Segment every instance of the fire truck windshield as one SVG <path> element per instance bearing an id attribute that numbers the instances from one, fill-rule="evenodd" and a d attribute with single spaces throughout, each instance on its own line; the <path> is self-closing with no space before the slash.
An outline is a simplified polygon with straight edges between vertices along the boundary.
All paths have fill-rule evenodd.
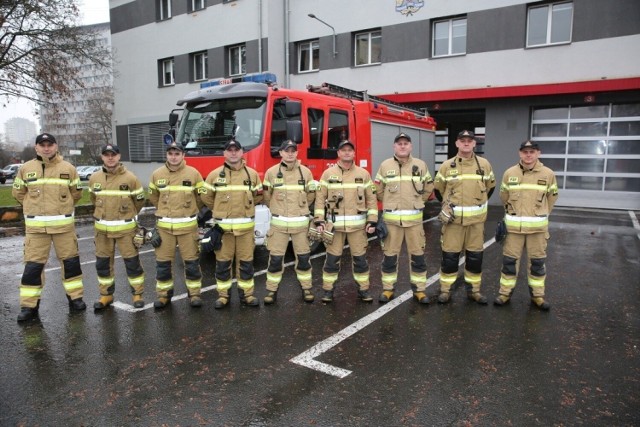
<path id="1" fill-rule="evenodd" d="M 238 97 L 240 98 L 221 99 L 187 104 L 181 119 L 176 140 L 182 143 L 188 155 L 221 155 L 226 142 L 233 137 L 241 143 L 246 152 L 260 143 L 263 130 L 265 103 L 266 99 L 258 97 Z"/>

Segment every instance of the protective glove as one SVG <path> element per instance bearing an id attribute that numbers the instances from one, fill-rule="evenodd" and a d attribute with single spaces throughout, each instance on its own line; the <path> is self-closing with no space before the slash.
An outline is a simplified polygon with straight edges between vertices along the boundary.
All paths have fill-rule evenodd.
<path id="1" fill-rule="evenodd" d="M 440 212 L 438 217 L 440 221 L 444 224 L 448 224 L 453 222 L 454 221 L 455 221 L 454 209 L 454 205 L 450 203 L 443 203 L 442 208 Z"/>
<path id="2" fill-rule="evenodd" d="M 317 231 L 317 226 L 319 225 L 323 225 L 323 223 L 319 222 L 315 223 L 311 223 L 309 227 L 308 234 L 308 240 L 313 242 L 318 241 L 322 241 L 322 234 Z"/>
<path id="3" fill-rule="evenodd" d="M 324 226 L 324 230 L 322 234 L 322 240 L 325 245 L 331 245 L 333 241 L 334 237 L 333 228 L 333 223 L 329 222 L 327 222 Z"/>
<path id="4" fill-rule="evenodd" d="M 495 234 L 495 238 L 496 242 L 500 243 L 504 243 L 503 242 L 506 237 L 507 233 L 507 228 L 504 219 L 499 221 L 498 222 L 496 228 Z"/>
<path id="5" fill-rule="evenodd" d="M 375 234 L 377 235 L 378 239 L 382 241 L 386 238 L 388 234 L 388 230 L 386 224 L 383 220 L 380 220 L 377 224 Z"/>
<path id="6" fill-rule="evenodd" d="M 221 249 L 222 243 L 222 238 L 224 231 L 218 224 L 214 224 L 214 226 L 207 231 L 200 242 L 200 248 L 202 253 L 208 253 L 216 251 Z"/>
<path id="7" fill-rule="evenodd" d="M 147 233 L 147 240 L 154 248 L 158 248 L 161 244 L 162 240 L 157 230 L 157 228 L 153 229 Z"/>
<path id="8" fill-rule="evenodd" d="M 138 226 L 138 227 L 135 234 L 133 238 L 133 242 L 134 246 L 138 249 L 140 249 L 145 242 L 147 232 L 145 228 L 143 227 Z"/>
<path id="9" fill-rule="evenodd" d="M 368 223 L 367 221 L 365 228 L 365 232 L 369 227 L 373 227 L 374 228 L 374 232 L 373 233 L 369 233 L 367 232 L 368 235 L 372 235 L 371 236 L 375 234 L 375 229 L 377 226 L 377 222 L 369 221 Z"/>

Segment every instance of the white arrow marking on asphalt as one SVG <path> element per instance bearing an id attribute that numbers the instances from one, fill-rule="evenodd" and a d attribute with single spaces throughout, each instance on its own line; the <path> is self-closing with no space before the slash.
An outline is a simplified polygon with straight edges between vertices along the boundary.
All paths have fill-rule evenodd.
<path id="1" fill-rule="evenodd" d="M 382 306 L 372 313 L 364 317 L 330 337 L 322 341 L 304 352 L 289 360 L 299 365 L 342 379 L 352 373 L 352 371 L 337 367 L 315 360 L 315 358 L 326 352 L 338 344 L 356 333 L 391 311 L 403 303 L 412 298 L 413 294 L 411 290 L 409 290 Z M 427 287 L 430 286 L 439 279 L 439 273 L 430 277 L 427 282 Z M 494 237 L 483 244 L 483 247 L 486 248 L 496 242 Z M 459 266 L 464 263 L 465 257 L 461 256 Z"/>

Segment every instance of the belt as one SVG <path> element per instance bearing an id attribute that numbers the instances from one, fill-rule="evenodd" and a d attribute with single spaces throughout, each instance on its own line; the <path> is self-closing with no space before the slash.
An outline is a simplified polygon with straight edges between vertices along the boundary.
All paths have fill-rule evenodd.
<path id="1" fill-rule="evenodd" d="M 59 220 L 73 217 L 73 214 L 67 214 L 63 215 L 53 215 L 49 216 L 39 215 L 27 215 L 26 218 L 28 219 L 32 219 L 36 221 L 41 221 L 45 222 L 50 221 L 57 221 Z"/>

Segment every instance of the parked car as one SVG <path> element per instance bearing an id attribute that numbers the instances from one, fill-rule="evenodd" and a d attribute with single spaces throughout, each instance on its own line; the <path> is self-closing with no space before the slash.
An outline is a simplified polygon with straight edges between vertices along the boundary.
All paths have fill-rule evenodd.
<path id="1" fill-rule="evenodd" d="M 12 164 L 5 166 L 5 168 L 1 170 L 0 171 L 0 183 L 3 184 L 9 179 L 14 179 L 17 174 L 17 172 L 22 165 L 23 164 Z"/>
<path id="2" fill-rule="evenodd" d="M 79 171 L 78 173 L 81 180 L 89 180 L 90 176 L 95 172 L 99 171 L 101 168 L 101 166 L 88 166 Z"/>

